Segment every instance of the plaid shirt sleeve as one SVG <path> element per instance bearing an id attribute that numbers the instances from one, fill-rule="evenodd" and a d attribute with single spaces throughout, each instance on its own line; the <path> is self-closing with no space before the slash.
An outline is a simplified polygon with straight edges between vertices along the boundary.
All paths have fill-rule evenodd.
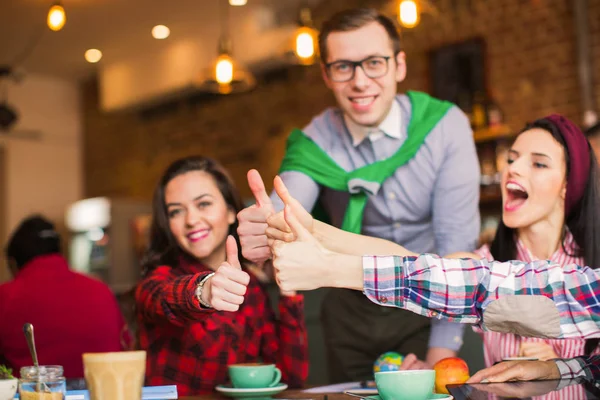
<path id="1" fill-rule="evenodd" d="M 568 359 L 559 359 L 555 360 L 561 376 L 561 379 L 572 379 L 581 377 L 595 382 L 596 386 L 600 386 L 600 355 L 595 355 L 593 356 L 585 356 Z"/>
<path id="2" fill-rule="evenodd" d="M 162 266 L 157 268 L 136 287 L 136 301 L 141 315 L 145 321 L 167 321 L 178 326 L 183 326 L 188 322 L 196 319 L 201 315 L 213 312 L 215 310 L 202 308 L 195 295 L 195 291 L 198 284 L 209 272 L 173 277 L 170 272 L 170 267 Z"/>
<path id="3" fill-rule="evenodd" d="M 479 324 L 486 307 L 495 300 L 503 296 L 514 295 L 542 295 L 554 301 L 560 316 L 561 338 L 600 337 L 600 270 L 572 265 L 563 267 L 549 261 L 539 261 L 527 263 L 517 261 L 501 262 L 467 259 L 446 259 L 433 255 L 426 254 L 416 257 L 376 256 L 363 256 L 364 292 L 371 301 L 384 306 L 400 307 L 428 317 L 466 323 Z"/>
<path id="4" fill-rule="evenodd" d="M 265 362 L 274 362 L 282 371 L 282 381 L 287 383 L 292 388 L 302 387 L 308 376 L 308 347 L 307 334 L 304 319 L 304 303 L 302 294 L 293 296 L 281 296 L 279 303 L 279 316 L 278 320 L 272 311 L 267 315 L 274 323 L 267 323 L 263 325 L 261 352 Z M 270 311 L 270 306 L 265 308 Z"/>

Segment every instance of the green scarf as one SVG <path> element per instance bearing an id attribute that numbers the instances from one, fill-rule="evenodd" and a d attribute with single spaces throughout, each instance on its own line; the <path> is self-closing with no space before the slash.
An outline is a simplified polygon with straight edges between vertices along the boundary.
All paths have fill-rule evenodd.
<path id="1" fill-rule="evenodd" d="M 297 129 L 293 130 L 287 142 L 286 153 L 279 171 L 299 171 L 309 176 L 319 184 L 338 191 L 346 191 L 351 193 L 350 200 L 343 220 L 342 229 L 355 233 L 361 233 L 363 215 L 369 194 L 375 195 L 384 181 L 416 154 L 428 134 L 437 124 L 454 104 L 436 99 L 424 93 L 411 91 L 406 92 L 410 100 L 412 111 L 407 133 L 407 138 L 395 154 L 390 157 L 348 172 L 342 168 L 324 151 L 301 131 Z"/>

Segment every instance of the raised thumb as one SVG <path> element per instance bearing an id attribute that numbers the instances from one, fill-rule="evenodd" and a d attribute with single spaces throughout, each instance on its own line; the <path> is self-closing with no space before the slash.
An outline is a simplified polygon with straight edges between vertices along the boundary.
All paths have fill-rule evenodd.
<path id="1" fill-rule="evenodd" d="M 241 269 L 241 265 L 239 260 L 237 242 L 233 236 L 229 235 L 226 241 L 226 261 L 232 266 Z"/>
<path id="2" fill-rule="evenodd" d="M 297 240 L 305 241 L 311 239 L 312 237 L 311 233 L 300 223 L 293 210 L 290 205 L 286 205 L 284 211 L 284 215 L 286 222 L 295 236 Z"/>
<path id="3" fill-rule="evenodd" d="M 267 207 L 273 205 L 266 190 L 262 178 L 257 170 L 252 169 L 248 171 L 247 176 L 249 186 L 255 198 L 256 202 L 259 207 Z"/>
<path id="4" fill-rule="evenodd" d="M 303 214 L 308 214 L 300 202 L 293 197 L 292 197 L 282 179 L 278 175 L 274 179 L 274 188 L 277 194 L 284 203 L 286 205 L 291 206 L 292 210 L 296 217 L 303 218 Z"/>

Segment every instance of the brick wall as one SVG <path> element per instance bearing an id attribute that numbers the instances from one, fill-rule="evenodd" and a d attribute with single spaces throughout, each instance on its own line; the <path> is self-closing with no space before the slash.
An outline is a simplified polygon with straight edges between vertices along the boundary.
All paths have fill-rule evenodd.
<path id="1" fill-rule="evenodd" d="M 228 167 L 245 196 L 250 195 L 244 180 L 247 168 L 258 168 L 267 178 L 276 174 L 286 137 L 292 127 L 301 127 L 326 106 L 333 104 L 333 99 L 322 83 L 318 66 L 291 70 L 278 79 L 272 79 L 250 93 L 204 101 L 184 100 L 143 115 L 134 112 L 105 115 L 97 111 L 97 92 L 93 83 L 84 85 L 85 141 L 85 196 L 125 196 L 148 199 L 161 172 L 171 160 L 190 154 L 205 154 L 219 159 Z M 404 47 L 407 54 L 408 77 L 400 89 L 428 90 L 428 52 L 440 46 L 482 36 L 486 41 L 487 55 L 486 63 L 488 91 L 504 112 L 507 123 L 517 129 L 526 121 L 555 111 L 581 122 L 581 108 L 577 75 L 575 35 L 572 6 L 572 0 L 432 0 L 438 10 L 439 16 L 425 15 L 416 29 L 403 31 Z M 600 0 L 588 0 L 593 72 L 600 68 Z M 322 17 L 341 7 L 367 3 L 381 6 L 388 12 L 394 7 L 390 2 L 356 0 L 341 2 L 330 0 L 323 3 L 315 12 L 315 16 Z M 600 105 L 600 77 L 596 72 L 595 81 L 596 102 Z"/>

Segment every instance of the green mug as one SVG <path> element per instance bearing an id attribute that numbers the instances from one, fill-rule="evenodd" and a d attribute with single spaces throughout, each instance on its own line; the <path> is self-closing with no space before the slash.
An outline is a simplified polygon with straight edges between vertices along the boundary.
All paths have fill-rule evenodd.
<path id="1" fill-rule="evenodd" d="M 262 388 L 273 387 L 279 384 L 281 377 L 281 371 L 273 364 L 267 364 L 254 363 L 250 364 L 233 364 L 228 366 L 229 375 L 234 388 Z"/>
<path id="2" fill-rule="evenodd" d="M 375 380 L 379 395 L 384 400 L 427 400 L 432 399 L 435 380 L 435 370 L 408 370 L 406 371 L 393 371 L 379 372 L 375 373 Z"/>

